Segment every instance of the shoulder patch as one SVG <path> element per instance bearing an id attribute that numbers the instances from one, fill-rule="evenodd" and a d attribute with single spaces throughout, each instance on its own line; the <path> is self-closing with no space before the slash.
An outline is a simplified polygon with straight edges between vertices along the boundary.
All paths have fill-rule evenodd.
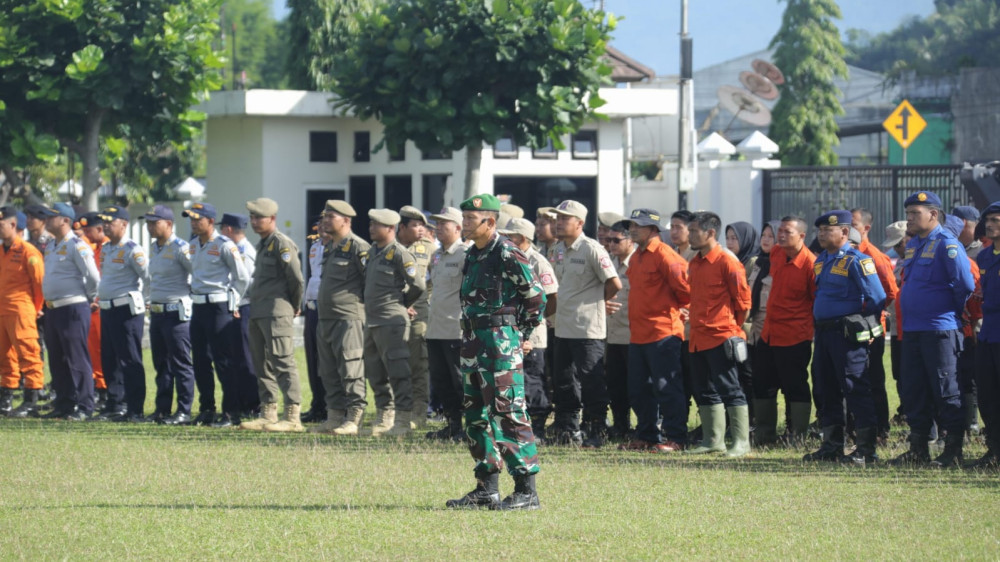
<path id="1" fill-rule="evenodd" d="M 388 251 L 385 256 L 386 261 L 390 261 L 394 258 L 395 254 L 395 247 L 391 247 Z"/>
<path id="2" fill-rule="evenodd" d="M 601 257 L 600 260 L 600 264 L 603 269 L 607 269 L 612 267 L 611 261 L 610 261 L 608 257 Z"/>
<path id="3" fill-rule="evenodd" d="M 416 273 L 416 268 L 414 262 L 405 262 L 404 265 L 404 269 L 408 276 L 414 277 Z"/>
<path id="4" fill-rule="evenodd" d="M 138 251 L 133 253 L 133 258 L 136 264 L 140 266 L 145 266 L 147 261 L 144 253 Z"/>
<path id="5" fill-rule="evenodd" d="M 947 250 L 947 254 L 949 258 L 953 259 L 957 258 L 958 252 L 958 251 L 957 247 L 953 247 L 949 246 Z"/>
<path id="6" fill-rule="evenodd" d="M 865 259 L 862 259 L 860 263 L 866 275 L 871 275 L 877 273 L 876 267 L 873 259 L 869 258 Z"/>
<path id="7" fill-rule="evenodd" d="M 283 262 L 288 263 L 290 262 L 291 258 L 291 253 L 289 249 L 285 248 L 281 249 L 280 257 Z"/>

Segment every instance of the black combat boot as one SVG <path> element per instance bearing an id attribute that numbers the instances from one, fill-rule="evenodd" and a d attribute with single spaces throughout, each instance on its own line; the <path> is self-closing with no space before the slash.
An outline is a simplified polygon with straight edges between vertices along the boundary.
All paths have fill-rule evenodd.
<path id="1" fill-rule="evenodd" d="M 911 433 L 909 437 L 910 449 L 906 452 L 893 459 L 889 464 L 896 467 L 911 466 L 923 466 L 929 464 L 931 460 L 929 452 L 928 439 L 926 435 Z"/>
<path id="2" fill-rule="evenodd" d="M 546 422 L 548 417 L 547 413 L 536 413 L 531 415 L 531 420 L 532 430 L 534 435 L 536 446 L 540 446 L 546 444 L 546 438 L 545 434 L 546 428 Z"/>
<path id="3" fill-rule="evenodd" d="M 931 462 L 930 466 L 936 468 L 961 468 L 963 464 L 963 448 L 964 432 L 949 432 L 945 438 L 945 447 L 941 455 Z"/>
<path id="4" fill-rule="evenodd" d="M 606 422 L 602 421 L 592 421 L 588 426 L 586 439 L 583 440 L 581 446 L 587 449 L 600 449 L 606 442 L 606 435 L 607 429 Z"/>
<path id="5" fill-rule="evenodd" d="M 96 389 L 96 397 L 94 409 L 95 412 L 102 412 L 106 405 L 108 397 L 108 389 Z"/>
<path id="6" fill-rule="evenodd" d="M 0 415 L 9 415 L 13 409 L 13 397 L 14 393 L 12 389 L 2 388 L 0 391 Z"/>
<path id="7" fill-rule="evenodd" d="M 39 417 L 38 406 L 38 398 L 39 390 L 27 389 L 24 392 L 24 399 L 21 405 L 10 413 L 8 415 L 13 418 Z"/>
<path id="8" fill-rule="evenodd" d="M 462 428 L 461 420 L 453 417 L 448 417 L 447 424 L 444 428 L 434 431 L 427 432 L 425 437 L 428 439 L 447 441 L 459 442 L 464 438 L 465 434 Z"/>
<path id="9" fill-rule="evenodd" d="M 996 442 L 989 438 L 987 440 L 987 451 L 981 458 L 967 466 L 968 469 L 981 470 L 997 470 L 1000 466 L 1000 442 Z"/>
<path id="10" fill-rule="evenodd" d="M 525 475 L 519 474 L 514 476 L 515 486 L 514 492 L 508 496 L 497 506 L 493 509 L 506 510 L 535 510 L 540 508 L 540 504 L 535 485 L 535 475 L 531 474 Z"/>
<path id="11" fill-rule="evenodd" d="M 879 460 L 876 453 L 876 446 L 877 430 L 874 426 L 867 428 L 860 428 L 856 430 L 856 448 L 851 454 L 843 456 L 839 461 L 843 464 L 857 466 L 862 468 L 873 465 Z"/>
<path id="12" fill-rule="evenodd" d="M 844 440 L 844 426 L 827 426 L 822 429 L 823 437 L 823 441 L 819 449 L 803 456 L 803 461 L 810 462 L 827 461 L 832 462 L 836 462 L 843 456 Z"/>
<path id="13" fill-rule="evenodd" d="M 477 479 L 477 485 L 475 489 L 471 491 L 461 498 L 446 501 L 446 507 L 457 509 L 496 509 L 500 504 L 500 498 L 498 486 L 499 473 L 491 473 L 486 475 L 481 479 Z"/>

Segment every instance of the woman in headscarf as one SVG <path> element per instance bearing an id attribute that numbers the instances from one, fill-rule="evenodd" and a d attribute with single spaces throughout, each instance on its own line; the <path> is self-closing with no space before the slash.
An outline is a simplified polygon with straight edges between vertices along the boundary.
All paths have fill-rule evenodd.
<path id="1" fill-rule="evenodd" d="M 749 284 L 751 275 L 756 267 L 756 262 L 760 259 L 761 247 L 760 238 L 755 228 L 749 223 L 740 221 L 726 226 L 726 246 L 744 266 Z M 754 425 L 754 418 L 752 374 L 752 357 L 748 352 L 748 359 L 739 365 L 739 380 L 741 388 L 747 398 L 751 427 Z"/>
<path id="2" fill-rule="evenodd" d="M 748 283 L 751 288 L 751 309 L 747 316 L 747 320 L 743 327 L 747 337 L 749 356 L 752 361 L 756 361 L 757 344 L 760 339 L 766 314 L 766 307 L 772 280 L 770 273 L 770 253 L 776 243 L 776 237 L 781 221 L 770 221 L 763 226 L 761 231 L 759 253 L 748 273 Z M 777 439 L 777 435 L 760 435 L 755 430 L 754 441 L 759 444 L 774 443 Z M 748 396 L 756 397 L 756 393 L 751 392 Z M 754 398 L 747 401 L 753 403 Z"/>

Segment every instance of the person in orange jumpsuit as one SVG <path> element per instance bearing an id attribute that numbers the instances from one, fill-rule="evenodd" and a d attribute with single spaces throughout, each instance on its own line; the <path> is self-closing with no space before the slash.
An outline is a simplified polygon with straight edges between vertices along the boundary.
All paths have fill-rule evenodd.
<path id="1" fill-rule="evenodd" d="M 91 311 L 91 323 L 88 335 L 88 350 L 91 357 L 95 389 L 97 396 L 95 411 L 100 411 L 107 399 L 108 392 L 101 365 L 101 335 L 100 312 L 99 309 Z M 103 221 L 95 211 L 79 216 L 78 222 L 83 234 L 82 238 L 91 246 L 95 256 L 99 256 L 101 247 L 107 240 L 102 227 Z M 99 271 L 101 266 L 100 260 L 96 260 Z"/>
<path id="2" fill-rule="evenodd" d="M 20 238 L 17 229 L 17 211 L 12 206 L 0 208 L 0 240 L 4 244 L 0 256 L 0 311 L 0 413 L 16 417 L 26 417 L 37 414 L 39 393 L 44 387 L 44 370 L 36 322 L 41 312 L 43 303 L 42 282 L 44 275 L 44 258 L 37 249 Z M 10 409 L 14 391 L 18 387 L 24 375 L 24 402 L 15 410 Z"/>

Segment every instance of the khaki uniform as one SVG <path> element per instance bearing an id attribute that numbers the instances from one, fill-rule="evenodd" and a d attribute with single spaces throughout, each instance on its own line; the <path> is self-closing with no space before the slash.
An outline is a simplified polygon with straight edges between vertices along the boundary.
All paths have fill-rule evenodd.
<path id="1" fill-rule="evenodd" d="M 556 251 L 557 261 L 552 263 L 560 284 L 559 295 L 559 305 L 556 312 L 556 336 L 560 338 L 605 340 L 607 331 L 604 297 L 604 287 L 607 280 L 619 277 L 606 250 L 596 241 L 581 234 L 569 247 L 560 241 Z"/>
<path id="2" fill-rule="evenodd" d="M 329 410 L 345 410 L 356 407 L 364 409 L 367 405 L 363 363 L 365 311 L 364 301 L 365 269 L 371 245 L 352 233 L 342 240 L 327 243 L 323 249 L 322 272 L 319 288 L 317 305 L 319 321 L 318 328 L 318 363 L 326 394 L 326 404 Z"/>
<path id="3" fill-rule="evenodd" d="M 412 306 L 417 314 L 411 322 L 408 344 L 410 355 L 409 363 L 411 372 L 412 390 L 415 420 L 419 423 L 425 420 L 429 397 L 429 370 L 426 337 L 428 329 L 429 309 L 429 291 L 425 291 Z M 428 277 L 427 273 L 432 254 L 436 249 L 434 242 L 426 238 L 417 241 L 406 249 L 413 255 L 416 266 L 416 276 L 426 281 Z"/>
<path id="4" fill-rule="evenodd" d="M 413 405 L 411 373 L 409 365 L 410 352 L 407 343 L 409 336 L 410 322 L 407 308 L 413 305 L 426 288 L 423 276 L 417 276 L 417 267 L 414 257 L 399 242 L 393 241 L 381 249 L 374 247 L 370 250 L 365 276 L 364 302 L 368 325 L 365 331 L 364 358 L 365 370 L 374 394 L 376 406 L 379 410 L 397 410 L 410 413 Z"/>
<path id="5" fill-rule="evenodd" d="M 289 237 L 278 230 L 258 243 L 256 266 L 247 296 L 250 300 L 250 338 L 251 350 L 258 379 L 258 388 L 262 405 L 276 403 L 279 391 L 283 394 L 286 406 L 300 404 L 301 397 L 298 373 L 294 357 L 293 330 L 293 321 L 296 311 L 300 309 L 304 288 L 304 284 L 297 246 Z"/>

